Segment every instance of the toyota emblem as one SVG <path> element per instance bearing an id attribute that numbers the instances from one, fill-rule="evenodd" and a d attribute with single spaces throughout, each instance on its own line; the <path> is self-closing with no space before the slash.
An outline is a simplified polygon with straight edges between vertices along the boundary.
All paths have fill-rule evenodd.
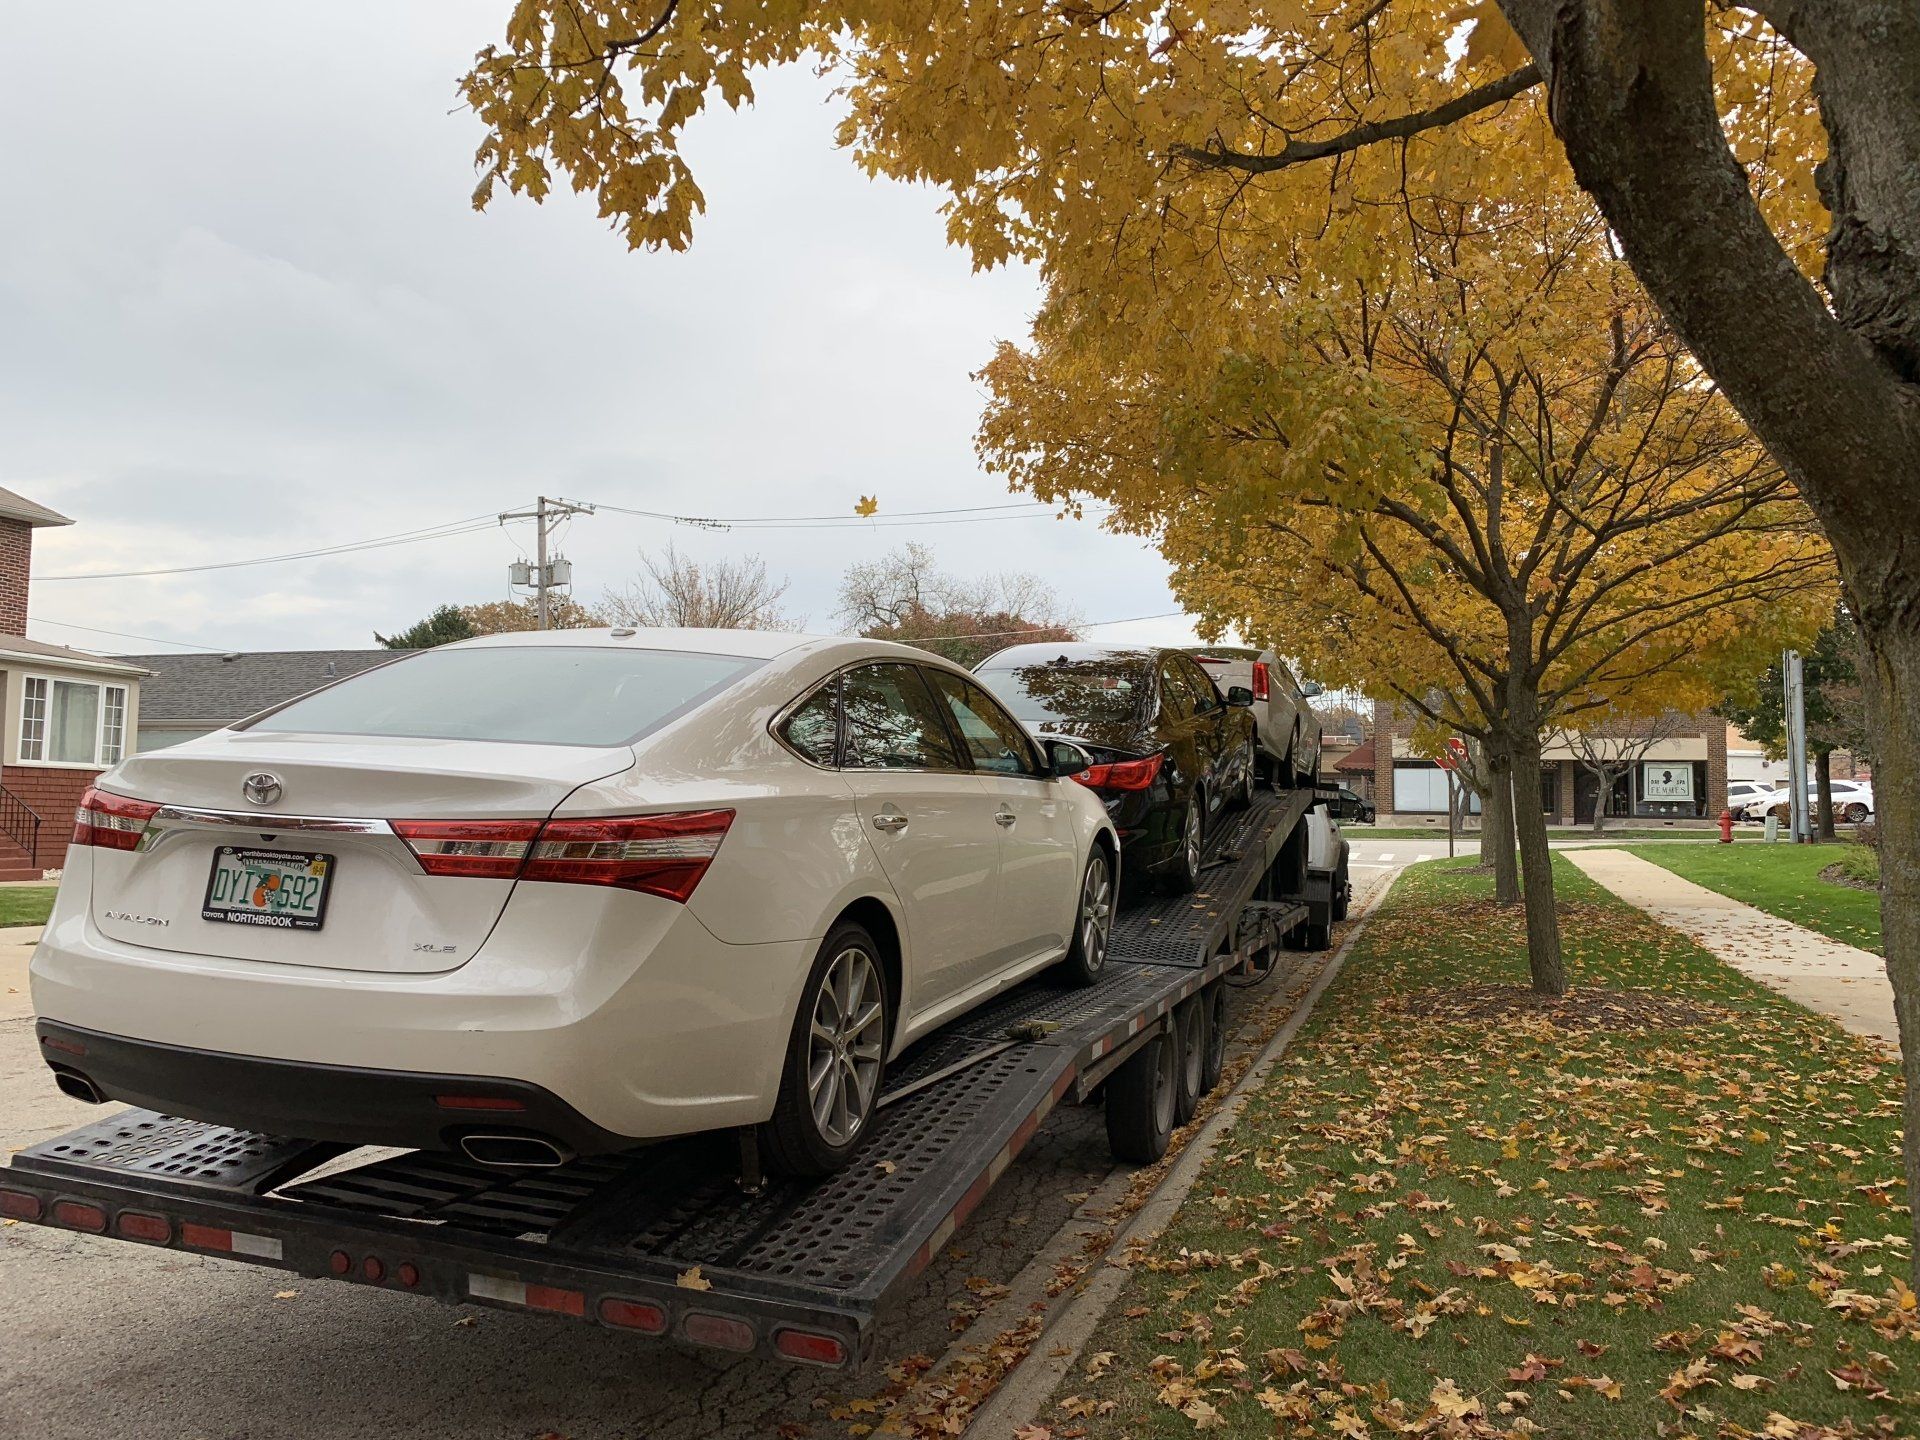
<path id="1" fill-rule="evenodd" d="M 242 782 L 243 794 L 248 801 L 257 805 L 272 805 L 282 796 L 283 787 L 280 778 L 271 772 L 260 771 L 247 775 Z"/>

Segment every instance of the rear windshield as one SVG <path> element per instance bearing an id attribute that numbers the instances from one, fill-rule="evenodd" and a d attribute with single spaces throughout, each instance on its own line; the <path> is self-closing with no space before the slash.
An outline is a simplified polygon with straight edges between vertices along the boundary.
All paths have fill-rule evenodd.
<path id="1" fill-rule="evenodd" d="M 1010 668 L 976 671 L 975 678 L 1005 704 L 1021 722 L 1030 726 L 1060 729 L 1078 725 L 1135 723 L 1151 690 L 1151 675 L 1145 665 L 1133 660 L 1104 657 L 1096 659 L 1060 660 Z"/>
<path id="2" fill-rule="evenodd" d="M 627 745 L 716 694 L 765 663 L 757 659 L 688 652 L 572 646 L 484 647 L 428 651 L 361 674 L 291 703 L 244 728 L 259 731 L 595 746 Z"/>

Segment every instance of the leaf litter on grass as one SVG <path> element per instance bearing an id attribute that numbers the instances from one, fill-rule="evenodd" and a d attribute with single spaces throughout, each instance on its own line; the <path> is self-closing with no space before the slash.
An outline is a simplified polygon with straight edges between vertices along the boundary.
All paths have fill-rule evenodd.
<path id="1" fill-rule="evenodd" d="M 1101 1338 L 1116 1358 L 1099 1374 L 1072 1377 L 1075 1406 L 1112 1402 L 1106 1416 L 1070 1417 L 1090 1435 L 1509 1436 L 1759 1436 L 1805 1440 L 1907 1433 L 1912 1423 L 1920 1311 L 1909 1287 L 1897 1061 L 1885 1050 L 1775 997 L 1560 865 L 1572 1006 L 1511 1004 L 1526 975 L 1520 916 L 1485 903 L 1483 881 L 1463 871 L 1430 866 L 1408 873 L 1296 1044 L 1230 1129 L 1172 1227 L 1130 1257 L 1135 1275 Z"/>

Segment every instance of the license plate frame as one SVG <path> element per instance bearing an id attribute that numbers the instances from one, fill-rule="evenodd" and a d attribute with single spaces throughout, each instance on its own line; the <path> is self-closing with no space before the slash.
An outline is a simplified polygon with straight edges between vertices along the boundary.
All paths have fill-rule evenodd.
<path id="1" fill-rule="evenodd" d="M 264 928 L 312 932 L 322 929 L 332 894 L 336 857 L 331 854 L 263 847 L 222 845 L 215 847 L 200 914 L 204 920 Z M 291 867 L 271 873 L 319 880 L 312 913 L 293 914 L 283 911 L 215 904 L 215 890 L 227 861 L 257 857 L 271 865 L 289 861 L 304 862 L 297 873 Z"/>

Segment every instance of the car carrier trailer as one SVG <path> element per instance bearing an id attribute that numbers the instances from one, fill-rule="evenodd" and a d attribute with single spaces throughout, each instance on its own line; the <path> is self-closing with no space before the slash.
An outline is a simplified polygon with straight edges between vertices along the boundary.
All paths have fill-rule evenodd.
<path id="1" fill-rule="evenodd" d="M 1319 810 L 1324 791 L 1258 790 L 1253 806 L 1216 827 L 1199 893 L 1137 901 L 1117 913 L 1102 978 L 1078 989 L 1039 976 L 919 1041 L 889 1069 L 872 1132 L 848 1170 L 816 1182 L 764 1179 L 728 1135 L 694 1137 L 548 1168 L 505 1170 L 439 1151 L 373 1152 L 127 1109 L 20 1152 L 0 1172 L 0 1212 L 9 1218 L 463 1303 L 536 1311 L 711 1349 L 853 1370 L 872 1356 L 878 1319 L 958 1230 L 1057 1104 L 1104 1098 L 1109 1139 L 1119 1160 L 1154 1160 L 1223 1068 L 1225 977 L 1281 964 L 1285 949 L 1324 948 L 1347 899 L 1344 845 Z"/>

